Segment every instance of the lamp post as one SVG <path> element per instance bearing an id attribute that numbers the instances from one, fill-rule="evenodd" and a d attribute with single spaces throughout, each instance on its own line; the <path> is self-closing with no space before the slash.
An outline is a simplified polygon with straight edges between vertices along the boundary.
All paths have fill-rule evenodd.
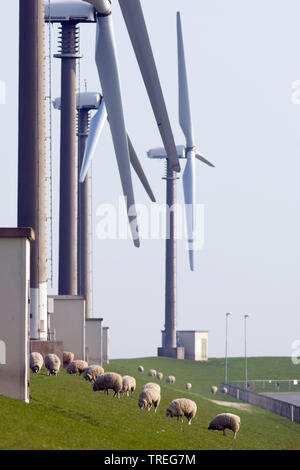
<path id="1" fill-rule="evenodd" d="M 246 314 L 245 316 L 244 314 L 244 326 L 245 344 L 245 388 L 247 391 L 247 382 L 248 384 L 247 375 L 247 345 L 246 328 L 246 319 L 250 316 Z"/>
<path id="2" fill-rule="evenodd" d="M 228 317 L 232 314 L 229 312 L 227 313 L 226 314 L 226 330 L 225 347 L 225 372 L 224 379 L 225 385 L 227 382 L 227 349 L 227 342 L 228 324 Z"/>

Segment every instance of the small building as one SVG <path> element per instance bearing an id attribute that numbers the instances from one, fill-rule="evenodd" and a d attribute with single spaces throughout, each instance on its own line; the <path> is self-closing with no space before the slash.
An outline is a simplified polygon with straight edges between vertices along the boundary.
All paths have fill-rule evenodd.
<path id="1" fill-rule="evenodd" d="M 184 358 L 197 361 L 208 361 L 208 331 L 204 330 L 181 330 L 177 332 L 177 347 L 184 347 Z"/>

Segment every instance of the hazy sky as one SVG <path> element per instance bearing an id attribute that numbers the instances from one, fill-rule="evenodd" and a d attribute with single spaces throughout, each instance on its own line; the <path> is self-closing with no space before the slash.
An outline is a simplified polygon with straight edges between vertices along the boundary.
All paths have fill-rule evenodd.
<path id="1" fill-rule="evenodd" d="M 178 286 L 177 329 L 209 330 L 209 357 L 224 356 L 225 328 L 225 313 L 230 310 L 228 355 L 239 356 L 244 354 L 244 313 L 248 314 L 248 355 L 291 355 L 293 341 L 300 338 L 300 303 L 299 295 L 300 253 L 299 190 L 300 106 L 293 103 L 293 82 L 300 79 L 300 33 L 299 24 L 300 6 L 298 0 L 185 0 L 141 0 L 175 137 L 177 144 L 185 143 L 178 121 L 176 29 L 176 11 L 181 10 L 195 135 L 198 149 L 217 166 L 213 170 L 197 161 L 197 201 L 205 206 L 205 242 L 203 250 L 196 253 L 194 274 L 189 271 L 187 254 L 183 242 L 178 242 Z M 161 330 L 164 324 L 164 242 L 160 240 L 142 240 L 141 249 L 134 248 L 132 241 L 101 241 L 96 238 L 97 208 L 102 203 L 118 203 L 121 187 L 109 129 L 106 125 L 93 165 L 93 254 L 94 316 L 101 316 L 111 331 L 111 357 L 134 357 L 156 355 L 156 348 L 161 345 Z M 0 225 L 5 226 L 17 225 L 17 135 L 18 59 L 18 0 L 7 2 L 1 1 L 0 32 L 1 61 L 0 79 L 6 83 L 6 105 L 0 105 L 1 163 L 2 169 Z M 159 203 L 165 202 L 164 164 L 160 161 L 148 161 L 146 154 L 147 149 L 162 145 L 146 92 L 118 4 L 113 1 L 113 12 L 127 128 Z M 101 91 L 94 59 L 95 25 L 81 26 L 81 51 L 85 56 L 80 62 L 80 86 L 84 91 L 84 78 L 88 81 L 88 91 Z M 54 216 L 54 288 L 49 291 L 56 294 L 57 278 L 57 262 L 59 159 L 59 112 L 53 110 Z M 60 60 L 53 59 L 52 89 L 53 99 L 60 95 Z M 150 207 L 146 194 L 134 174 L 135 200 Z M 52 27 L 52 53 L 57 52 L 57 27 Z M 178 201 L 183 202 L 182 181 L 178 180 Z"/>

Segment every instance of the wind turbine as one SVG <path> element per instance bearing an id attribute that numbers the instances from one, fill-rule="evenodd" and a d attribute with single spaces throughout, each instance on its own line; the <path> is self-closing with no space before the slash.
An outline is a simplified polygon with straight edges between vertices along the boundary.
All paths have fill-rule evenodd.
<path id="1" fill-rule="evenodd" d="M 190 269 L 194 271 L 194 246 L 195 224 L 195 157 L 213 168 L 215 166 L 198 153 L 195 147 L 187 78 L 180 13 L 177 11 L 177 37 L 178 59 L 179 115 L 179 119 L 180 125 L 186 138 L 186 146 L 180 145 L 176 147 L 178 158 L 186 160 L 186 166 L 183 175 L 183 186 L 185 203 Z M 167 161 L 167 169 L 165 178 L 167 183 L 167 233 L 170 236 L 166 238 L 166 268 L 165 291 L 165 319 L 164 342 L 163 347 L 158 349 L 158 355 L 164 356 L 179 357 L 181 353 L 177 347 L 176 336 L 176 250 L 175 227 L 175 212 L 170 208 L 174 207 L 176 200 L 176 183 L 177 177 Z M 149 158 L 157 158 L 162 159 L 168 157 L 164 148 L 156 148 L 147 152 Z"/>
<path id="2" fill-rule="evenodd" d="M 195 225 L 196 187 L 195 158 L 212 167 L 215 166 L 202 156 L 195 147 L 195 143 L 189 95 L 187 75 L 183 39 L 180 12 L 177 12 L 177 36 L 178 58 L 178 72 L 179 122 L 186 139 L 186 146 L 177 146 L 178 158 L 185 158 L 186 164 L 182 179 L 183 183 L 186 217 L 186 222 L 188 242 L 189 260 L 190 269 L 194 271 L 194 251 Z M 163 148 L 149 150 L 148 154 L 149 158 L 166 158 L 166 153 Z"/>
<path id="3" fill-rule="evenodd" d="M 119 170 L 123 192 L 126 199 L 128 216 L 132 235 L 135 246 L 139 246 L 139 241 L 136 210 L 130 170 L 130 152 L 124 118 L 121 89 L 111 10 L 111 0 L 84 0 L 94 6 L 97 12 L 97 27 L 95 59 L 101 84 L 107 112 Z M 140 0 L 118 0 L 126 25 L 153 109 L 170 164 L 175 171 L 180 171 L 174 139 L 169 120 L 156 67 L 146 26 L 141 6 Z M 90 140 L 83 164 L 83 169 L 80 180 L 83 181 L 85 176 L 84 168 L 88 168 L 89 162 L 93 155 L 90 149 L 94 150 L 106 117 L 103 104 L 95 117 L 94 126 L 90 135 Z"/>

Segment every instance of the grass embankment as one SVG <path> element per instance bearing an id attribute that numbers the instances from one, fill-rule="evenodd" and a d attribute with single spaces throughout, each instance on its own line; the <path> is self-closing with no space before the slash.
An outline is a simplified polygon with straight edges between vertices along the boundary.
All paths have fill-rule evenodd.
<path id="1" fill-rule="evenodd" d="M 211 384 L 219 385 L 223 378 L 224 359 L 210 359 L 206 364 L 192 361 L 178 361 L 167 358 L 140 358 L 138 359 L 113 360 L 104 369 L 135 376 L 137 380 L 137 390 L 132 397 L 113 398 L 111 391 L 108 397 L 101 392 L 92 393 L 92 385 L 84 381 L 83 377 L 67 375 L 62 369 L 57 377 L 48 377 L 44 368 L 39 376 L 31 374 L 31 401 L 29 405 L 0 396 L 0 449 L 84 449 L 129 450 L 143 449 L 147 450 L 254 449 L 300 449 L 300 425 L 256 407 L 251 407 L 248 411 L 211 403 L 211 399 L 234 402 L 235 400 L 218 392 L 214 397 L 210 393 Z M 248 358 L 248 379 L 271 378 L 296 378 L 295 369 L 288 358 Z M 142 385 L 151 380 L 146 374 L 151 367 L 164 373 L 164 379 L 160 383 L 162 390 L 162 399 L 156 414 L 139 409 L 137 405 L 138 395 Z M 165 412 L 167 405 L 175 398 L 187 396 L 197 402 L 198 412 L 191 425 L 177 423 L 176 419 L 166 419 Z M 225 438 L 221 432 L 207 431 L 208 423 L 215 415 L 224 411 L 238 414 L 241 418 L 242 425 L 236 441 L 232 440 L 232 434 L 229 430 Z M 228 366 L 230 380 L 240 380 L 243 376 L 243 358 L 229 359 Z M 175 375 L 176 381 L 174 385 L 165 384 L 166 375 Z M 192 382 L 193 388 L 189 393 L 185 389 L 186 381 Z M 142 375 L 136 371 L 140 363 L 146 368 Z"/>

